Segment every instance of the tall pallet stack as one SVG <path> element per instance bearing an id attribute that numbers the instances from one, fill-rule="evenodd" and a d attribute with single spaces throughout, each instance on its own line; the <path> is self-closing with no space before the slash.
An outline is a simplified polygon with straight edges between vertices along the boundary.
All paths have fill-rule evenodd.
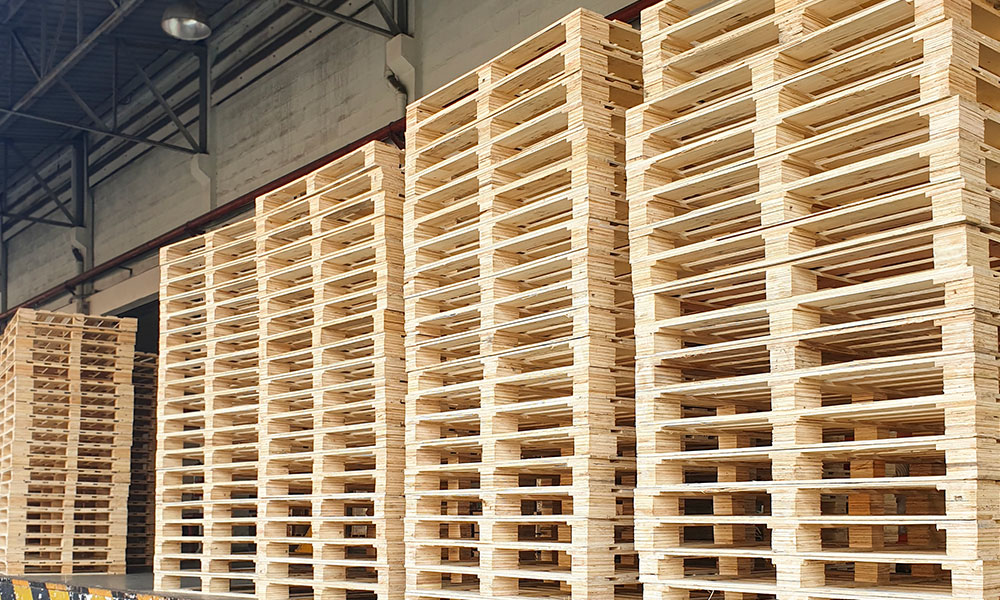
<path id="1" fill-rule="evenodd" d="M 628 113 L 628 172 L 631 248 L 636 317 L 639 486 L 636 496 L 637 538 L 647 598 L 695 598 L 815 600 L 998 598 L 1000 591 L 998 516 L 998 280 L 1000 152 L 1000 9 L 980 0 L 669 0 L 643 11 L 642 30 L 646 102 Z"/>
<path id="2" fill-rule="evenodd" d="M 124 573 L 130 451 L 132 423 L 132 367 L 136 326 L 135 320 L 20 309 L 9 322 L 0 341 L 0 572 L 11 575 L 39 573 L 71 574 L 78 573 Z"/>
<path id="3" fill-rule="evenodd" d="M 407 112 L 406 201 L 405 209 L 407 366 L 407 599 L 488 598 L 639 598 L 637 565 L 632 540 L 632 490 L 635 480 L 632 313 L 627 246 L 627 210 L 623 177 L 625 109 L 641 101 L 638 33 L 629 27 L 580 9 L 497 58 L 410 105 Z"/>
<path id="4" fill-rule="evenodd" d="M 126 563 L 129 571 L 147 571 L 152 567 L 154 550 L 155 484 L 155 450 L 156 430 L 155 426 L 157 359 L 156 353 L 135 352 L 132 378 L 134 401 L 131 458 L 131 476 L 128 500 L 128 533 L 126 549 Z"/>
<path id="5" fill-rule="evenodd" d="M 255 592 L 259 428 L 258 321 L 255 226 L 251 218 L 161 249 L 159 394 L 157 409 L 156 542 L 154 568 L 156 589 L 228 595 L 253 599 Z"/>
<path id="6" fill-rule="evenodd" d="M 261 309 L 261 469 L 258 534 L 259 598 L 273 600 L 305 597 L 330 600 L 403 599 L 403 500 L 405 367 L 403 346 L 402 253 L 403 178 L 400 151 L 394 146 L 375 141 L 256 201 L 257 260 Z"/>

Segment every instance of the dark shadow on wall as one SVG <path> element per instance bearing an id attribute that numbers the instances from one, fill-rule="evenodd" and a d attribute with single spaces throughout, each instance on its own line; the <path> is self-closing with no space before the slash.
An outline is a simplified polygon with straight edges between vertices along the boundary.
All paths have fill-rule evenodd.
<path id="1" fill-rule="evenodd" d="M 115 314 L 121 317 L 132 317 L 137 319 L 136 352 L 158 353 L 158 328 L 159 324 L 158 301 L 154 300 Z"/>

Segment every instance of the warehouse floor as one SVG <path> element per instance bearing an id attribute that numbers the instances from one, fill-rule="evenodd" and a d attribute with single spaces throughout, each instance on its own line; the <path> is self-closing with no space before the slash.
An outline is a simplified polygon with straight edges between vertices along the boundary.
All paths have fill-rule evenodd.
<path id="1" fill-rule="evenodd" d="M 62 584 L 58 587 L 76 588 L 71 591 L 86 592 L 86 588 L 94 588 L 96 594 L 96 589 L 127 592 L 120 595 L 114 594 L 114 598 L 137 598 L 137 600 L 179 600 L 189 598 L 172 593 L 168 595 L 153 593 L 153 574 L 149 572 L 123 575 L 93 574 L 59 575 L 33 575 L 22 578 L 7 578 L 0 575 L 0 600 L 7 600 L 3 593 L 7 587 L 7 582 L 12 582 L 13 588 L 24 587 L 25 579 L 29 582 L 33 592 L 32 598 L 36 600 L 46 600 L 39 592 L 53 591 L 55 584 Z M 219 596 L 199 596 L 199 600 L 222 600 Z M 13 596 L 19 599 L 23 596 Z"/>

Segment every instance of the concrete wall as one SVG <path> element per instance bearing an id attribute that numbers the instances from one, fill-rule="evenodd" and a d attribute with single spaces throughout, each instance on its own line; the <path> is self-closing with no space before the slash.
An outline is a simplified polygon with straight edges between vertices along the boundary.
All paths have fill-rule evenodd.
<path id="1" fill-rule="evenodd" d="M 8 290 L 10 297 L 10 306 L 44 291 L 77 274 L 79 269 L 71 251 L 72 231 L 66 228 L 43 225 L 34 225 L 29 231 L 13 239 L 8 246 L 7 266 L 9 271 Z"/>
<path id="2" fill-rule="evenodd" d="M 95 257 L 98 264 L 149 240 L 211 209 L 214 190 L 216 204 L 226 203 L 402 117 L 399 97 L 384 79 L 385 39 L 346 25 L 335 30 L 213 109 L 212 159 L 206 161 L 155 148 L 99 184 L 93 190 L 95 206 Z M 425 94 L 493 57 L 581 5 L 605 15 L 629 4 L 629 0 L 412 0 L 411 28 L 417 47 L 417 97 Z M 77 267 L 69 242 L 72 232 L 38 224 L 12 240 L 8 251 L 10 307 L 77 274 Z M 115 272 L 96 282 L 92 311 L 107 312 L 156 293 L 155 261 L 146 260 L 129 271 Z M 66 306 L 66 298 L 51 302 L 50 307 Z"/>

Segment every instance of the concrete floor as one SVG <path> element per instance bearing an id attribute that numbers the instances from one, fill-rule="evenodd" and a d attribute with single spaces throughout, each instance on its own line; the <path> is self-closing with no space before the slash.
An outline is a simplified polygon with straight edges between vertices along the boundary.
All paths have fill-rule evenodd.
<path id="1" fill-rule="evenodd" d="M 148 594 L 154 593 L 152 572 L 121 575 L 97 574 L 54 575 L 32 575 L 17 577 L 24 580 L 57 583 L 62 583 L 69 586 L 102 588 L 111 590 L 144 593 Z M 166 592 L 160 592 L 156 595 L 161 595 L 165 598 L 180 600 L 188 600 L 193 597 L 181 594 Z M 225 600 L 224 597 L 199 595 L 196 600 Z"/>
<path id="2" fill-rule="evenodd" d="M 100 587 L 118 590 L 124 590 L 142 592 L 149 592 L 153 590 L 153 573 L 137 573 L 125 575 L 91 574 L 61 575 L 28 575 L 19 577 L 32 581 L 56 582 L 74 586 L 89 587 Z"/>

